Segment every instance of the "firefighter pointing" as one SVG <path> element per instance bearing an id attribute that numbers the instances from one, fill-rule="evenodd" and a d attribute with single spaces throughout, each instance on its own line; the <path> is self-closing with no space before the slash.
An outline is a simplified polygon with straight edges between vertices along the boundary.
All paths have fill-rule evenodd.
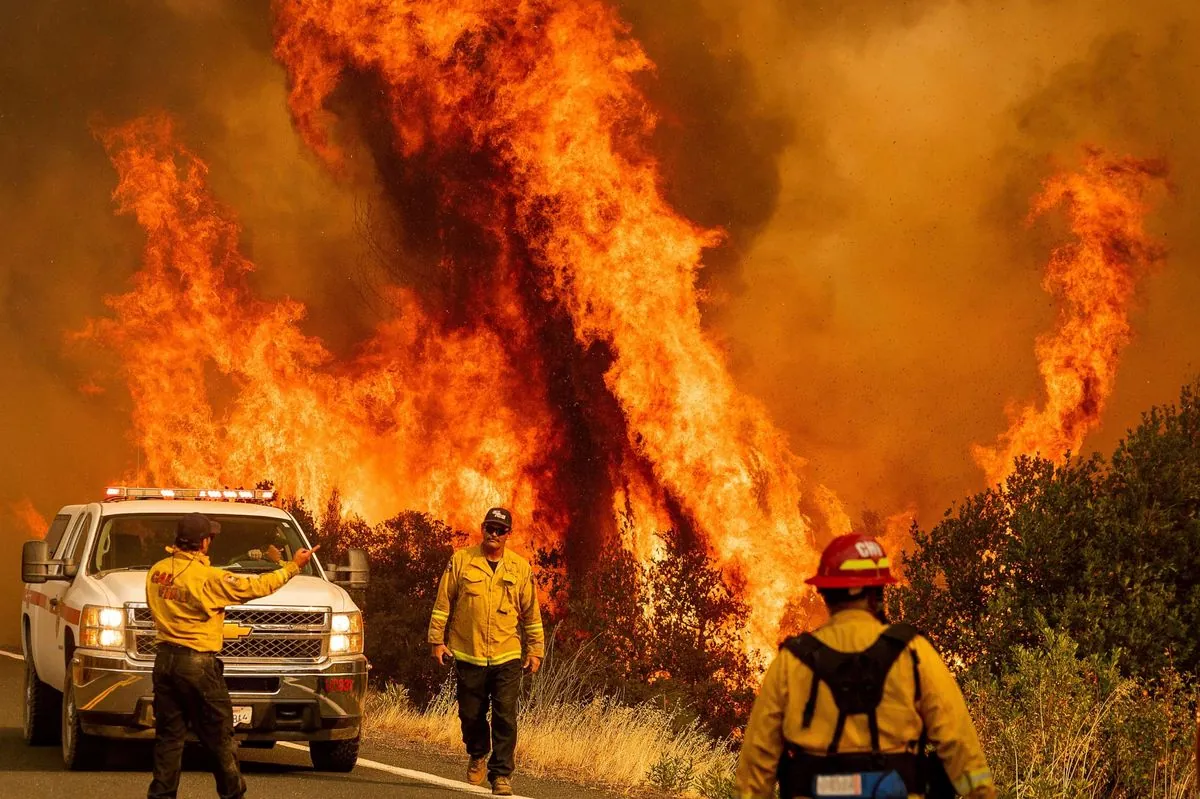
<path id="1" fill-rule="evenodd" d="M 152 565 L 146 579 L 148 604 L 158 633 L 153 676 L 155 725 L 154 774 L 148 793 L 149 799 L 172 799 L 177 795 L 183 750 L 189 727 L 209 753 L 220 799 L 240 799 L 247 790 L 239 769 L 233 737 L 233 711 L 219 654 L 223 646 L 224 608 L 273 593 L 305 567 L 317 547 L 297 551 L 294 558 L 275 571 L 255 576 L 238 575 L 210 565 L 208 554 L 213 537 L 221 531 L 218 523 L 199 513 L 189 513 L 178 522 L 174 548 L 168 548 L 170 556 Z"/>
<path id="2" fill-rule="evenodd" d="M 829 610 L 830 620 L 816 631 L 787 640 L 769 668 L 746 729 L 736 774 L 736 793 L 739 799 L 770 799 L 778 778 L 780 799 L 829 796 L 892 799 L 962 795 L 977 799 L 993 799 L 996 795 L 990 771 L 962 695 L 947 666 L 928 641 L 905 623 L 888 626 L 882 620 L 883 586 L 895 583 L 884 549 L 871 537 L 852 533 L 836 538 L 823 552 L 817 575 L 805 581 L 817 588 Z M 939 762 L 924 757 L 926 742 L 934 744 Z"/>

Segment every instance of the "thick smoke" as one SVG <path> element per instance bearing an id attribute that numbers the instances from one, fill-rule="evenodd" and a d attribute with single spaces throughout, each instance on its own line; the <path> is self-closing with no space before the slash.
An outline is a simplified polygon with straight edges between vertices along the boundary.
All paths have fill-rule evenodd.
<path id="1" fill-rule="evenodd" d="M 1147 281 L 1132 318 L 1135 337 L 1122 362 L 1103 427 L 1085 442 L 1085 449 L 1108 449 L 1151 403 L 1171 401 L 1196 370 L 1200 328 L 1189 321 L 1200 289 L 1192 188 L 1200 181 L 1200 154 L 1192 122 L 1200 108 L 1194 55 L 1200 48 L 1200 17 L 1194 4 L 1166 1 L 1137 5 L 1062 0 L 1058 2 L 792 3 L 709 4 L 751 64 L 765 104 L 805 133 L 779 159 L 781 193 L 772 221 L 754 241 L 741 245 L 743 291 L 716 311 L 717 325 L 729 336 L 742 385 L 765 401 L 824 483 L 839 491 L 850 509 L 871 508 L 886 514 L 911 506 L 930 522 L 956 498 L 983 486 L 982 474 L 969 456 L 970 443 L 991 441 L 1006 426 L 1005 407 L 1014 400 L 1041 400 L 1033 338 L 1054 325 L 1054 305 L 1039 285 L 1053 246 L 1068 242 L 1065 221 L 1050 214 L 1029 227 L 1025 220 L 1042 179 L 1079 164 L 1081 144 L 1096 144 L 1115 154 L 1165 158 L 1178 191 L 1147 223 L 1171 251 L 1163 268 Z"/>

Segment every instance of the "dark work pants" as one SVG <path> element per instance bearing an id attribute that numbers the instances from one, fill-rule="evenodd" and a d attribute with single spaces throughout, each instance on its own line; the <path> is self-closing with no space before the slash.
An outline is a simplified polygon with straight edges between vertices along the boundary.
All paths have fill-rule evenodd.
<path id="1" fill-rule="evenodd" d="M 211 761 L 218 794 L 221 799 L 241 799 L 245 794 L 246 786 L 239 769 L 233 737 L 232 705 L 223 674 L 223 665 L 215 653 L 203 653 L 159 642 L 153 671 L 154 709 L 157 735 L 154 750 L 154 776 L 148 792 L 148 799 L 174 799 L 177 794 L 185 741 L 189 727 L 207 751 Z"/>
<path id="2" fill-rule="evenodd" d="M 514 754 L 517 737 L 518 698 L 522 671 L 520 658 L 495 666 L 482 666 L 456 661 L 457 681 L 457 696 L 463 739 L 469 757 L 481 757 L 492 751 L 488 763 L 488 779 L 492 780 L 498 776 L 510 776 L 514 769 Z M 491 708 L 491 724 L 489 729 L 488 712 Z"/>

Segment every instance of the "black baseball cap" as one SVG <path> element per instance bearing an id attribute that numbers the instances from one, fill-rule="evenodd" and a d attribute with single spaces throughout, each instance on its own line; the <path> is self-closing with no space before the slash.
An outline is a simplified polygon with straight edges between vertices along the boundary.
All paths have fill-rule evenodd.
<path id="1" fill-rule="evenodd" d="M 186 541 L 199 544 L 206 538 L 220 534 L 220 525 L 203 514 L 199 513 L 190 513 L 183 516 L 178 523 L 176 535 L 177 540 Z"/>
<path id="2" fill-rule="evenodd" d="M 489 509 L 482 523 L 484 526 L 491 525 L 501 526 L 507 529 L 512 529 L 512 515 L 510 511 L 501 507 L 494 507 Z"/>

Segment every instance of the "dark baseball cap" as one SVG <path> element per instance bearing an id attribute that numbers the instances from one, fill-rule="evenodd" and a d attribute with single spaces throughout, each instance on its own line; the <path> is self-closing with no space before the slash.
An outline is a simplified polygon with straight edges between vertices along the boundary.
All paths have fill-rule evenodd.
<path id="1" fill-rule="evenodd" d="M 493 525 L 502 526 L 507 529 L 512 529 L 512 515 L 510 511 L 501 507 L 492 507 L 487 513 L 482 523 L 484 525 Z"/>
<path id="2" fill-rule="evenodd" d="M 220 531 L 220 524 L 200 513 L 191 513 L 183 516 L 180 520 L 177 527 L 176 538 L 180 540 L 185 540 L 199 544 L 203 539 L 217 535 Z"/>

